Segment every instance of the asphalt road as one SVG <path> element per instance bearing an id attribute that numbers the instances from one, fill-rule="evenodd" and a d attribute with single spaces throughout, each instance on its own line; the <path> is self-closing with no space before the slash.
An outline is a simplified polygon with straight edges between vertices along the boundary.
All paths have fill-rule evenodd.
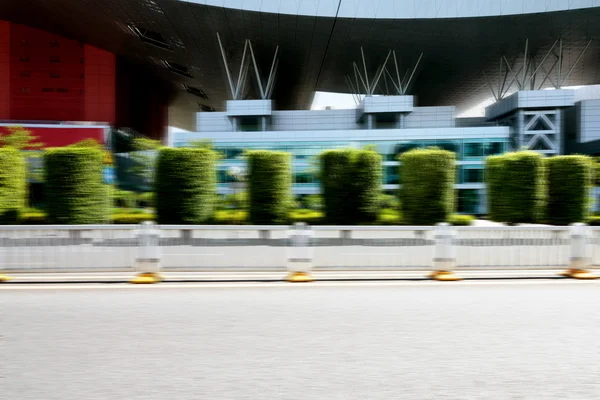
<path id="1" fill-rule="evenodd" d="M 37 400 L 268 399 L 345 399 L 599 399 L 600 393 L 600 287 L 598 282 L 557 282 L 410 284 L 386 285 L 269 285 L 221 288 L 184 287 L 46 290 L 39 286 L 7 290 L 0 287 L 0 398 L 8 400 L 33 399 Z"/>

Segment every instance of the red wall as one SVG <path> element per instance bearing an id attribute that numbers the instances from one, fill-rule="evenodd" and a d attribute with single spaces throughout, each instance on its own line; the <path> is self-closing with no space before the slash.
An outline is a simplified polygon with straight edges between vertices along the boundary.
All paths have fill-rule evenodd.
<path id="1" fill-rule="evenodd" d="M 0 20 L 0 119 L 10 119 L 10 23 Z"/>
<path id="2" fill-rule="evenodd" d="M 62 37 L 30 27 L 0 20 L 0 120 L 31 121 L 80 121 L 99 122 L 114 126 L 131 128 L 148 137 L 159 139 L 165 137 L 170 88 L 161 84 L 155 77 L 145 71 L 145 66 L 134 65 L 111 53 L 80 42 Z"/>
<path id="3" fill-rule="evenodd" d="M 48 126 L 38 127 L 25 125 L 24 127 L 31 132 L 33 136 L 37 137 L 37 141 L 43 143 L 43 148 L 56 147 L 61 147 L 73 144 L 83 140 L 92 138 L 100 143 L 104 144 L 104 135 L 105 127 L 82 128 L 83 127 L 62 127 L 58 125 L 55 127 L 46 127 Z M 0 126 L 0 135 L 4 135 L 9 134 L 8 126 Z"/>
<path id="4" fill-rule="evenodd" d="M 84 112 L 83 119 L 87 121 L 100 121 L 114 124 L 115 120 L 115 88 L 116 62 L 114 54 L 85 44 L 84 51 L 85 69 L 84 74 L 85 78 L 84 97 Z"/>
<path id="5" fill-rule="evenodd" d="M 27 26 L 0 21 L 0 119 L 35 121 L 86 121 L 103 122 L 111 124 L 115 123 L 115 55 L 82 43 Z M 9 60 L 7 73 L 6 53 L 8 41 Z"/>

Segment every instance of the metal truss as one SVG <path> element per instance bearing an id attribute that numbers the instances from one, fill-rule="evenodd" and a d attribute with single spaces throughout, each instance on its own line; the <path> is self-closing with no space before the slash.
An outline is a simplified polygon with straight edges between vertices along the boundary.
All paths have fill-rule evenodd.
<path id="1" fill-rule="evenodd" d="M 521 138 L 520 143 L 522 147 L 542 153 L 547 154 L 561 154 L 561 120 L 560 122 L 561 115 L 560 110 L 537 110 L 535 111 L 524 111 L 522 117 L 522 129 L 520 133 Z"/>
<path id="2" fill-rule="evenodd" d="M 267 79 L 264 85 L 260 72 L 251 41 L 248 39 L 245 40 L 242 58 L 239 68 L 238 78 L 235 82 L 232 77 L 232 72 L 219 34 L 217 32 L 217 37 L 223 62 L 226 72 L 231 95 L 233 100 L 238 100 L 245 97 L 246 86 L 248 73 L 251 63 L 255 72 L 256 83 L 260 93 L 261 99 L 270 99 L 273 92 L 277 69 L 279 62 L 279 47 L 277 45 L 273 58 Z M 250 56 L 248 58 L 248 52 Z"/>
<path id="3" fill-rule="evenodd" d="M 517 90 L 541 90 L 548 81 L 555 89 L 560 89 L 568 79 L 590 45 L 593 39 L 589 40 L 567 72 L 563 77 L 563 38 L 555 39 L 555 41 L 547 52 L 538 54 L 530 51 L 528 38 L 525 43 L 525 48 L 521 62 L 514 60 L 511 64 L 505 55 L 500 57 L 498 80 L 496 90 L 493 84 L 484 71 L 482 73 L 492 95 L 496 101 L 503 99 L 512 88 L 516 85 Z"/>
<path id="4" fill-rule="evenodd" d="M 345 79 L 349 89 L 357 105 L 366 96 L 372 96 L 378 91 L 387 95 L 406 95 L 412 86 L 418 68 L 423 57 L 423 53 L 421 53 L 415 65 L 405 71 L 402 78 L 395 50 L 390 50 L 387 55 L 383 63 L 379 66 L 370 80 L 366 60 L 363 48 L 361 46 L 362 67 L 363 71 L 355 61 L 352 64 L 354 76 L 354 81 L 351 75 L 346 74 Z M 388 64 L 392 58 L 393 62 L 392 70 L 395 74 L 389 73 Z M 388 80 L 391 85 L 388 84 Z"/>

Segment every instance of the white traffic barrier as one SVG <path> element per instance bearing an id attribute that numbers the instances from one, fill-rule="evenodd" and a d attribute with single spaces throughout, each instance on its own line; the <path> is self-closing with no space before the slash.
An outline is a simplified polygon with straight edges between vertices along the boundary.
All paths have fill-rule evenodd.
<path id="1" fill-rule="evenodd" d="M 571 249 L 569 269 L 563 273 L 563 275 L 569 277 L 577 279 L 596 279 L 599 277 L 587 269 L 589 267 L 591 259 L 588 244 L 591 238 L 591 233 L 589 228 L 586 224 L 580 223 L 571 224 L 570 240 L 571 238 Z"/>
<path id="2" fill-rule="evenodd" d="M 456 232 L 450 224 L 446 223 L 440 223 L 436 225 L 435 232 L 435 246 L 433 264 L 434 272 L 429 276 L 433 279 L 443 281 L 456 281 L 461 279 L 453 273 L 456 263 L 456 250 L 454 242 L 456 236 Z"/>
<path id="3" fill-rule="evenodd" d="M 313 280 L 311 273 L 313 262 L 313 247 L 311 247 L 311 240 L 313 233 L 309 226 L 304 223 L 295 223 L 292 229 L 289 231 L 288 236 L 290 242 L 287 263 L 288 274 L 287 279 L 290 282 L 308 282 Z"/>
<path id="4" fill-rule="evenodd" d="M 160 245 L 159 241 L 160 237 L 160 231 L 153 222 L 147 221 L 140 224 L 140 228 L 136 232 L 136 237 L 138 241 L 138 253 L 135 262 L 136 270 L 139 274 L 130 281 L 132 283 L 141 284 L 156 283 L 161 281 L 160 271 L 161 265 L 160 261 L 161 257 Z"/>

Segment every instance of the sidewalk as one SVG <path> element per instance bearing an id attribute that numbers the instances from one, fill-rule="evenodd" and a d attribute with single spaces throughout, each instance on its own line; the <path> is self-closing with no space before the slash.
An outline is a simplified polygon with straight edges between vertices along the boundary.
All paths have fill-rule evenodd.
<path id="1" fill-rule="evenodd" d="M 7 274 L 12 280 L 0 284 L 0 286 L 16 284 L 57 283 L 124 283 L 129 281 L 135 273 L 21 273 Z M 192 282 L 282 282 L 286 276 L 286 270 L 269 272 L 163 272 L 162 275 L 165 282 L 179 283 Z M 414 281 L 427 280 L 429 271 L 381 271 L 314 271 L 312 275 L 316 281 L 382 281 L 395 280 Z M 457 270 L 456 274 L 465 280 L 532 279 L 566 279 L 559 275 L 562 270 L 558 269 L 548 270 L 533 269 L 529 270 Z"/>

